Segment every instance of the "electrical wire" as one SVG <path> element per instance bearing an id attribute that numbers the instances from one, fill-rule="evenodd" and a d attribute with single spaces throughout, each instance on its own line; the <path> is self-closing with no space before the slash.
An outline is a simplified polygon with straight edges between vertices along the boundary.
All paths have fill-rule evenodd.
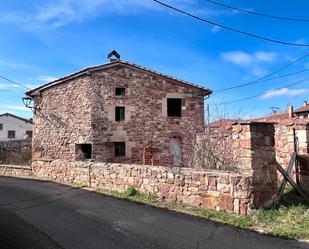
<path id="1" fill-rule="evenodd" d="M 235 10 L 240 12 L 244 12 L 247 13 L 264 17 L 268 17 L 269 18 L 282 20 L 289 21 L 305 22 L 309 22 L 309 19 L 293 18 L 278 16 L 266 14 L 249 10 L 236 7 L 219 2 L 211 0 L 205 0 L 205 1 L 210 3 L 213 4 L 227 8 Z"/>
<path id="2" fill-rule="evenodd" d="M 265 93 L 264 91 L 264 93 L 247 97 L 230 101 L 218 103 L 212 104 L 210 104 L 216 106 L 223 105 L 224 105 L 236 103 L 248 100 L 260 97 L 264 95 Z M 287 85 L 282 86 L 278 88 L 267 90 L 270 91 L 277 91 L 282 89 L 301 84 L 306 82 L 309 81 L 309 78 L 305 78 L 305 79 L 295 82 L 292 83 Z"/>
<path id="3" fill-rule="evenodd" d="M 291 76 L 306 72 L 307 71 L 309 71 L 309 68 L 305 68 L 305 69 L 295 72 L 287 74 L 276 76 L 278 77 L 269 78 L 262 80 L 258 80 L 247 83 L 242 84 L 240 85 L 236 85 L 228 88 L 216 90 L 214 90 L 214 93 L 212 95 L 220 94 L 226 91 L 240 88 L 252 85 L 259 84 L 265 82 L 274 80 Z"/>
<path id="4" fill-rule="evenodd" d="M 152 0 L 155 2 L 163 6 L 173 10 L 175 11 L 191 17 L 193 18 L 212 25 L 228 30 L 238 33 L 255 38 L 264 40 L 270 42 L 286 45 L 296 46 L 303 47 L 309 47 L 309 44 L 304 44 L 288 42 L 274 39 L 263 36 L 258 35 L 244 31 L 221 24 L 205 19 L 185 11 L 167 4 L 157 0 Z"/>
<path id="5" fill-rule="evenodd" d="M 1 78 L 11 83 L 19 86 L 24 88 L 28 90 L 31 90 L 31 88 L 25 86 L 17 82 L 11 80 L 5 77 L 0 75 L 0 79 Z"/>

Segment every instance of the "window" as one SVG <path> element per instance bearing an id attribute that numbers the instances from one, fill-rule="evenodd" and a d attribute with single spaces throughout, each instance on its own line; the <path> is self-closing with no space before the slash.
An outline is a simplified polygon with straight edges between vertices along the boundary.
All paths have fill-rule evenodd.
<path id="1" fill-rule="evenodd" d="M 8 133 L 8 138 L 15 138 L 15 131 L 11 130 L 9 130 Z"/>
<path id="2" fill-rule="evenodd" d="M 3 124 L 0 124 L 0 130 L 3 130 Z"/>
<path id="3" fill-rule="evenodd" d="M 174 98 L 169 98 L 171 99 L 167 99 L 167 115 L 171 117 L 181 117 L 182 101 L 182 99 Z"/>
<path id="4" fill-rule="evenodd" d="M 76 144 L 75 147 L 75 156 L 76 160 L 82 160 L 91 159 L 92 157 L 92 144 Z"/>
<path id="5" fill-rule="evenodd" d="M 125 88 L 123 87 L 116 87 L 115 90 L 115 95 L 118 96 L 125 96 Z"/>
<path id="6" fill-rule="evenodd" d="M 32 131 L 26 131 L 27 138 L 32 138 Z"/>
<path id="7" fill-rule="evenodd" d="M 116 108 L 115 106 L 115 121 L 125 121 L 125 107 L 121 107 L 117 106 Z"/>
<path id="8" fill-rule="evenodd" d="M 124 157 L 125 155 L 125 142 L 114 142 L 114 155 L 117 157 Z"/>

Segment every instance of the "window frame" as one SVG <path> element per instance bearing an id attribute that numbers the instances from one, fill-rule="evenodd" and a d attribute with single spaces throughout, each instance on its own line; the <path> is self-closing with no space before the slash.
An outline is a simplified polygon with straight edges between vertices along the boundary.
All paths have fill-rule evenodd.
<path id="1" fill-rule="evenodd" d="M 126 157 L 126 142 L 120 141 L 122 142 L 114 142 L 114 157 Z"/>
<path id="2" fill-rule="evenodd" d="M 14 130 L 8 130 L 8 134 L 7 132 L 8 136 L 7 135 L 8 139 L 15 139 L 16 137 L 16 131 Z M 9 135 L 12 134 L 13 134 L 13 136 Z"/>
<path id="3" fill-rule="evenodd" d="M 118 97 L 125 97 L 126 95 L 126 88 L 124 87 L 115 87 L 115 96 Z M 123 94 L 117 94 L 117 90 L 120 90 L 121 93 L 123 93 Z M 123 92 L 122 91 L 123 89 Z"/>
<path id="4" fill-rule="evenodd" d="M 124 122 L 125 120 L 125 106 L 115 106 L 115 121 L 118 122 Z M 117 111 L 118 110 L 120 111 Z"/>
<path id="5" fill-rule="evenodd" d="M 91 143 L 76 143 L 75 146 L 75 159 L 76 161 L 80 161 L 91 160 L 93 156 L 93 147 Z M 91 147 L 87 149 L 89 150 L 90 153 L 86 153 L 85 150 L 87 150 L 85 147 L 84 149 L 82 148 L 87 146 Z M 90 155 L 90 157 L 88 156 L 86 155 Z M 82 155 L 80 154 L 81 152 L 82 154 Z"/>
<path id="6" fill-rule="evenodd" d="M 181 98 L 167 98 L 167 105 L 166 103 L 167 109 L 167 116 L 173 118 L 181 118 L 182 116 L 182 109 L 183 99 Z M 170 105 L 172 105 L 171 101 L 172 103 L 173 101 L 176 102 L 176 101 L 178 102 L 179 100 L 179 103 L 176 104 L 179 104 L 179 112 L 173 111 L 173 112 L 177 114 L 172 114 L 171 112 Z M 175 103 L 174 104 L 175 106 Z"/>
<path id="7" fill-rule="evenodd" d="M 32 140 L 33 135 L 33 131 L 31 130 L 27 130 L 26 132 L 27 138 L 31 138 Z M 31 134 L 30 136 L 28 135 Z"/>

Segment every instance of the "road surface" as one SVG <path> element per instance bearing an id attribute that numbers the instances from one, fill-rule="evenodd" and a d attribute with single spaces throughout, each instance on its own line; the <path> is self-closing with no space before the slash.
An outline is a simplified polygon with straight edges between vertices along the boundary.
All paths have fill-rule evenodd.
<path id="1" fill-rule="evenodd" d="M 70 249 L 206 249 L 258 249 L 271 248 L 276 249 L 291 248 L 309 248 L 308 244 L 296 241 L 274 238 L 210 221 L 147 206 L 130 202 L 123 201 L 85 190 L 50 182 L 1 176 L 0 181 L 0 249 L 57 249 L 61 248 Z"/>

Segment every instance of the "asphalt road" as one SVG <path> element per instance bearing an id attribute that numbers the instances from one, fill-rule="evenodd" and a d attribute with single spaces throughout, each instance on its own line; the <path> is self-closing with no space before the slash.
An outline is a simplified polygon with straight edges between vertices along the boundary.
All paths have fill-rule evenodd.
<path id="1" fill-rule="evenodd" d="M 61 248 L 70 249 L 172 249 L 200 249 L 204 248 L 215 249 L 258 249 L 271 248 L 276 249 L 291 248 L 309 248 L 308 244 L 296 241 L 274 238 L 206 220 L 120 200 L 84 190 L 50 182 L 7 177 L 0 177 L 0 249 L 57 249 Z"/>

